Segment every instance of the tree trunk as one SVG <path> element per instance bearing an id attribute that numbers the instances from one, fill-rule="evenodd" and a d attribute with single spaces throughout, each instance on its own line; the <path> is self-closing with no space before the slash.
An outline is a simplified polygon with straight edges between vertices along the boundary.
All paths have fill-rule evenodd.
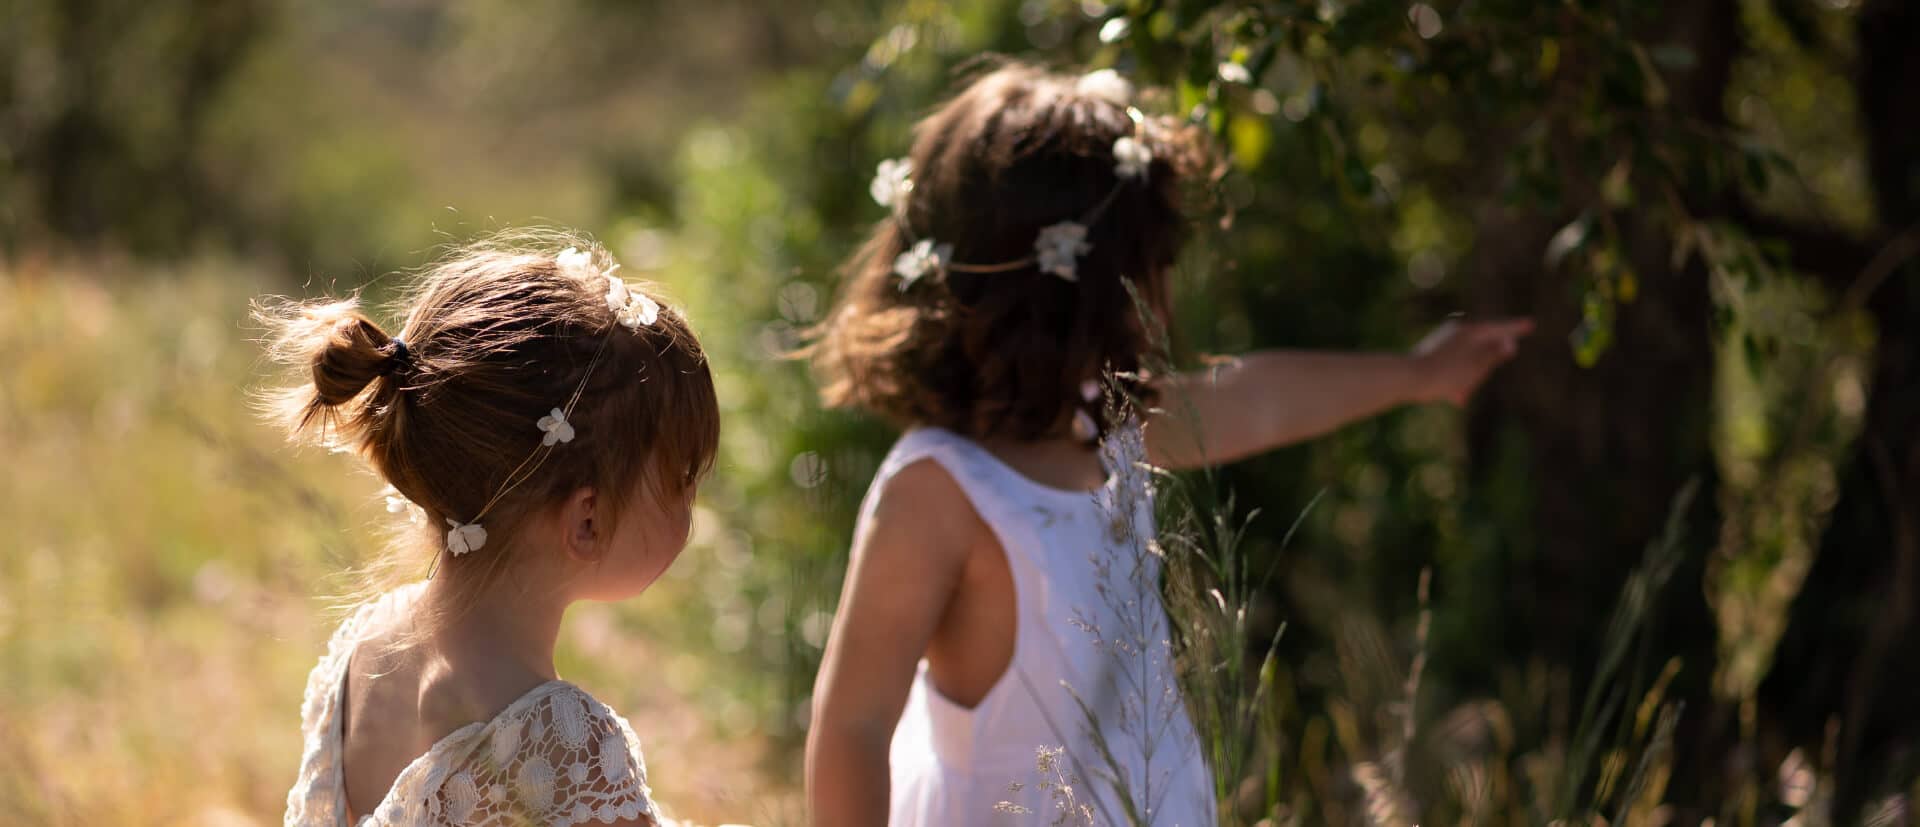
<path id="1" fill-rule="evenodd" d="M 1792 723 L 1800 741 L 1824 742 L 1831 722 L 1837 781 L 1835 823 L 1850 823 L 1869 797 L 1898 790 L 1914 774 L 1912 751 L 1920 739 L 1920 720 L 1911 701 L 1920 690 L 1920 662 L 1907 645 L 1914 630 L 1920 586 L 1920 290 L 1915 290 L 1913 265 L 1904 263 L 1870 295 L 1866 305 L 1877 325 L 1878 339 L 1862 434 L 1841 473 L 1841 495 L 1763 692 L 1763 701 Z M 1869 176 L 1879 221 L 1889 238 L 1903 235 L 1920 223 L 1920 108 L 1913 105 L 1912 90 L 1920 87 L 1920 54 L 1911 47 L 1920 37 L 1920 9 L 1900 0 L 1879 0 L 1863 6 L 1856 25 L 1860 65 L 1856 88 L 1868 149 Z"/>

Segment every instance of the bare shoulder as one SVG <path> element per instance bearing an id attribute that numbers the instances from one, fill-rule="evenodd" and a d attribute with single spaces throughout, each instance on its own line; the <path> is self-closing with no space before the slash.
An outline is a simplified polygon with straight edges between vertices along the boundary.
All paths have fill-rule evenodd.
<path id="1" fill-rule="evenodd" d="M 942 464 L 931 458 L 922 458 L 905 466 L 881 482 L 872 513 L 864 528 L 862 540 L 920 540 L 919 545 L 936 550 L 949 549 L 964 553 L 986 528 L 963 488 Z"/>

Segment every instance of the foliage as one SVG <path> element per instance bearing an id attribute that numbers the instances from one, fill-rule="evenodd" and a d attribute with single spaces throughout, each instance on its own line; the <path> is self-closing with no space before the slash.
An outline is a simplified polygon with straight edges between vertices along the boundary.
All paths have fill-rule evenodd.
<path id="1" fill-rule="evenodd" d="M 441 239 L 539 219 L 583 227 L 687 305 L 713 356 L 726 418 L 719 474 L 703 491 L 692 549 L 645 601 L 574 617 L 564 667 L 635 708 L 671 802 L 678 743 L 746 743 L 696 756 L 732 766 L 768 739 L 772 787 L 798 782 L 793 760 L 858 498 L 891 436 L 874 422 L 818 409 L 804 366 L 783 358 L 830 302 L 838 266 L 878 216 L 864 190 L 874 164 L 906 146 L 911 124 L 980 52 L 1012 53 L 1073 69 L 1115 65 L 1150 88 L 1147 107 L 1191 117 L 1212 131 L 1232 165 L 1197 196 L 1196 238 L 1180 265 L 1171 359 L 1265 347 L 1402 348 L 1448 312 L 1531 312 L 1546 331 L 1469 412 L 1407 409 L 1218 473 L 1168 481 L 1201 503 L 1169 536 L 1191 538 L 1205 578 L 1169 584 L 1191 604 L 1217 586 L 1246 614 L 1182 628 L 1216 636 L 1212 722 L 1268 717 L 1211 746 L 1222 787 L 1260 778 L 1233 814 L 1314 824 L 1425 817 L 1516 822 L 1601 811 L 1612 823 L 1720 816 L 1723 823 L 1769 823 L 1827 800 L 1834 765 L 1818 728 L 1847 708 L 1809 708 L 1816 727 L 1773 726 L 1760 690 L 1830 520 L 1873 406 L 1875 355 L 1893 330 L 1867 317 L 1904 262 L 1810 279 L 1820 246 L 1778 243 L 1778 217 L 1866 233 L 1876 224 L 1852 99 L 1851 3 L 1780 0 L 1492 2 L 1100 0 L 811 0 L 774 7 L 747 2 L 382 4 L 28 2 L 0 38 L 1 355 L 0 442 L 17 460 L 1 506 L 15 542 L 0 562 L 0 664 L 16 675 L 0 717 L 0 803 L 38 823 L 269 820 L 292 760 L 290 714 L 326 619 L 307 593 L 378 540 L 361 511 L 373 487 L 331 456 L 285 458 L 244 413 L 250 347 L 235 321 L 248 294 L 389 287 Z M 1665 600 L 1629 623 L 1621 656 L 1601 623 L 1641 546 L 1682 555 Z M 1782 789 L 1771 775 L 1791 755 L 1817 794 Z M 712 732 L 670 729 L 685 704 L 697 705 Z M 1685 519 L 1670 505 L 1688 478 L 1701 490 Z M 1834 604 L 1849 618 L 1873 606 L 1846 593 Z M 712 811 L 757 818 L 757 802 Z"/>

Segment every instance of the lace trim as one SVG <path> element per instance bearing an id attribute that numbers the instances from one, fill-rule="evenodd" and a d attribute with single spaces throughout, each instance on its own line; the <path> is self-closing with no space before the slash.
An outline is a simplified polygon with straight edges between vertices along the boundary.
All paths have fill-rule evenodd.
<path id="1" fill-rule="evenodd" d="M 432 825 L 436 827 L 527 823 L 574 825 L 654 816 L 637 737 L 616 713 L 571 684 L 555 683 L 533 693 L 443 753 L 424 775 L 403 772 L 404 793 L 391 796 L 381 815 L 387 823 Z"/>
<path id="2" fill-rule="evenodd" d="M 447 827 L 539 824 L 574 825 L 660 817 L 651 799 L 639 739 L 619 714 L 572 684 L 556 681 L 534 689 L 488 722 L 472 724 L 450 735 L 403 770 L 377 811 L 364 818 L 359 825 Z M 302 713 L 305 745 L 299 777 L 288 796 L 286 827 L 337 827 L 346 823 L 339 700 L 348 662 L 375 605 L 368 605 L 342 624 L 309 678 Z"/>
<path id="3" fill-rule="evenodd" d="M 338 719 L 339 696 L 348 662 L 366 621 L 378 607 L 401 592 L 397 591 L 361 607 L 340 625 L 328 642 L 327 649 L 309 675 L 302 703 L 303 754 L 296 782 L 289 792 L 283 823 L 287 827 L 343 824 L 347 818 L 341 769 L 342 736 Z"/>

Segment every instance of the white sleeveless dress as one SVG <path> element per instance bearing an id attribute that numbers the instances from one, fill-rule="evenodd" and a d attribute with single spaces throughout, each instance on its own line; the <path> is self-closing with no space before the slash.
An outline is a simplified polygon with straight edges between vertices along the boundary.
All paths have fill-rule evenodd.
<path id="1" fill-rule="evenodd" d="M 486 827 L 534 824 L 567 827 L 641 818 L 661 820 L 650 797 L 639 740 L 623 717 L 575 685 L 557 679 L 534 688 L 487 721 L 471 723 L 444 737 L 401 771 L 384 800 L 353 827 Z M 394 610 L 415 597 L 421 584 L 398 589 L 363 607 L 339 627 L 309 678 L 302 710 L 304 750 L 299 774 L 287 797 L 285 827 L 349 827 L 343 765 L 343 700 L 349 663 L 369 618 L 377 612 Z"/>
<path id="2" fill-rule="evenodd" d="M 1104 488 L 1089 492 L 1051 488 L 1022 476 L 975 443 L 948 430 L 920 427 L 903 436 L 885 459 L 870 489 L 860 519 L 870 519 L 877 492 L 899 470 L 921 459 L 933 459 L 953 478 L 1004 549 L 1017 595 L 1016 643 L 1007 672 L 971 710 L 952 702 L 932 686 L 923 660 L 891 743 L 891 827 L 1055 824 L 1066 813 L 1068 824 L 1171 827 L 1213 827 L 1217 816 L 1210 776 L 1174 674 L 1164 606 L 1158 589 L 1160 561 L 1147 547 L 1154 530 L 1150 485 L 1124 451 L 1116 462 L 1113 439 L 1102 451 L 1110 476 Z M 1137 426 L 1117 432 L 1133 459 L 1143 461 Z M 1103 740 L 1109 757 L 1094 745 Z"/>

